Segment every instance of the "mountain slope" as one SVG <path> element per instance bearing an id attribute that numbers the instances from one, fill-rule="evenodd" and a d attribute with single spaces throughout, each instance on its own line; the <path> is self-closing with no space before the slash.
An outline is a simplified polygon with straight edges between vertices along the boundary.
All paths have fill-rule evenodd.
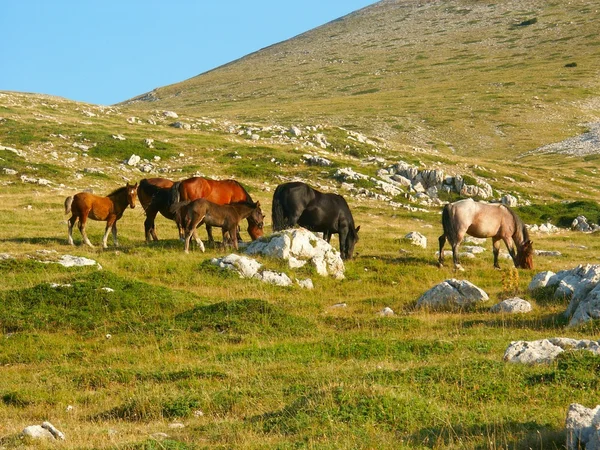
<path id="1" fill-rule="evenodd" d="M 133 100 L 137 107 L 170 108 L 255 122 L 322 122 L 356 127 L 405 144 L 427 145 L 442 150 L 502 157 L 516 155 L 579 133 L 583 130 L 578 124 L 598 120 L 600 40 L 596 27 L 600 19 L 600 9 L 585 1 L 558 2 L 503 0 L 491 5 L 466 0 L 444 1 L 383 1 L 287 41 L 269 47 L 226 65 L 177 84 L 157 89 Z"/>

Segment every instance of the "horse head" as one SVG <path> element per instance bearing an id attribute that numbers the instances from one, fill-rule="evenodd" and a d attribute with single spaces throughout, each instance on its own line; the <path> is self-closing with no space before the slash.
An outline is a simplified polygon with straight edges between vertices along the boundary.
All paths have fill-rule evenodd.
<path id="1" fill-rule="evenodd" d="M 258 201 L 254 204 L 254 208 L 251 213 L 248 217 L 248 222 L 249 226 L 248 228 L 248 232 L 253 240 L 256 240 L 264 234 L 263 230 L 264 224 L 264 215 L 260 207 L 260 202 Z"/>
<path id="2" fill-rule="evenodd" d="M 135 208 L 135 205 L 137 197 L 137 191 L 138 185 L 137 181 L 134 185 L 130 185 L 129 183 L 126 184 L 127 196 L 127 201 L 131 209 Z"/>
<path id="3" fill-rule="evenodd" d="M 361 227 L 359 226 L 355 228 L 354 227 L 350 227 L 346 240 L 345 247 L 342 251 L 342 259 L 351 259 L 353 255 L 354 248 L 359 239 L 358 233 Z"/>
<path id="4" fill-rule="evenodd" d="M 515 261 L 515 265 L 517 268 L 532 269 L 534 268 L 533 259 L 533 242 L 530 240 L 526 240 L 526 241 L 517 246 L 517 255 Z"/>

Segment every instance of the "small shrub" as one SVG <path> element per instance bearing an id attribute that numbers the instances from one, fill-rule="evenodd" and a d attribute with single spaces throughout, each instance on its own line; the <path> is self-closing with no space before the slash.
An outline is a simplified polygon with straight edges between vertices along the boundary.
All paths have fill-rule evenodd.
<path id="1" fill-rule="evenodd" d="M 520 293 L 519 282 L 519 273 L 517 269 L 513 267 L 506 268 L 502 272 L 502 295 L 504 298 L 518 295 Z"/>

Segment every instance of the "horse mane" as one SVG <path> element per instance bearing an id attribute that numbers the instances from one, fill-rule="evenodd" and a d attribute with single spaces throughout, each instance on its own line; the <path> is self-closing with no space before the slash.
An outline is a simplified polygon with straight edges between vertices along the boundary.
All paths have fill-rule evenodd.
<path id="1" fill-rule="evenodd" d="M 127 189 L 127 186 L 123 186 L 123 187 L 118 188 L 113 191 L 106 196 L 108 197 L 120 194 Z"/>
<path id="2" fill-rule="evenodd" d="M 507 210 L 509 211 L 512 216 L 515 223 L 515 233 L 517 237 L 517 241 L 516 243 L 519 247 L 525 242 L 529 241 L 529 233 L 527 228 L 525 224 L 519 216 L 508 206 L 504 205 Z"/>

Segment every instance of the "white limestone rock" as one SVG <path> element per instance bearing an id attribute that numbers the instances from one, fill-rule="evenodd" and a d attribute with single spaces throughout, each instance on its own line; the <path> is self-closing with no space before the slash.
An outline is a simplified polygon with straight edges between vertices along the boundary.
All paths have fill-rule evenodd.
<path id="1" fill-rule="evenodd" d="M 417 307 L 427 307 L 435 310 L 442 309 L 462 309 L 470 307 L 480 302 L 488 301 L 489 297 L 484 291 L 468 281 L 464 280 L 449 279 L 435 286 L 423 294 L 417 301 Z"/>
<path id="2" fill-rule="evenodd" d="M 543 288 L 547 286 L 549 281 L 555 273 L 551 271 L 545 271 L 539 273 L 534 276 L 532 280 L 528 286 L 528 290 L 531 292 L 537 290 L 535 289 Z"/>
<path id="3" fill-rule="evenodd" d="M 426 249 L 427 247 L 427 238 L 419 232 L 413 231 L 404 236 L 404 239 L 411 243 L 411 245 L 417 246 Z"/>
<path id="4" fill-rule="evenodd" d="M 503 359 L 508 362 L 529 364 L 540 363 L 550 363 L 560 354 L 566 350 L 575 351 L 585 350 L 600 356 L 600 344 L 598 341 L 584 340 L 579 340 L 568 338 L 552 338 L 533 341 L 515 341 L 511 343 L 505 352 Z"/>
<path id="5" fill-rule="evenodd" d="M 532 308 L 531 304 L 527 301 L 518 297 L 514 297 L 505 300 L 491 307 L 490 311 L 493 313 L 506 313 L 510 314 L 521 313 L 525 313 L 530 312 Z"/>
<path id="6" fill-rule="evenodd" d="M 251 258 L 235 254 L 231 254 L 221 258 L 212 258 L 211 263 L 225 269 L 232 270 L 238 273 L 243 278 L 250 278 L 254 277 L 262 266 L 259 262 Z"/>
<path id="7" fill-rule="evenodd" d="M 136 166 L 140 163 L 141 159 L 141 157 L 137 155 L 133 154 L 128 158 L 128 159 L 126 162 L 127 165 L 132 166 Z"/>
<path id="8" fill-rule="evenodd" d="M 574 403 L 569 406 L 566 421 L 566 429 L 567 433 L 566 446 L 568 450 L 578 450 L 582 449 L 591 450 L 600 450 L 600 404 L 592 409 L 586 407 L 580 404 Z"/>

